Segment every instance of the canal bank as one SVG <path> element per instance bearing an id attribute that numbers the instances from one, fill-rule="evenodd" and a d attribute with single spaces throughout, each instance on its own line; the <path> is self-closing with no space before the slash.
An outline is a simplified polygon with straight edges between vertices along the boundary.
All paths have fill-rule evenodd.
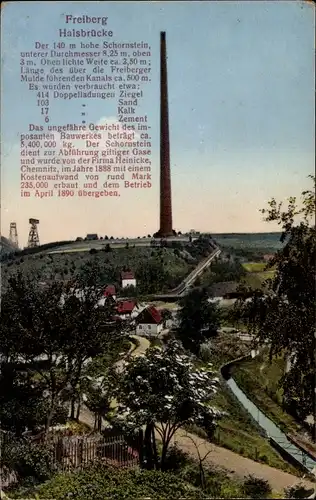
<path id="1" fill-rule="evenodd" d="M 309 474 L 316 472 L 316 460 L 305 450 L 293 442 L 267 415 L 250 400 L 237 384 L 231 375 L 232 367 L 242 362 L 250 359 L 258 355 L 259 351 L 252 351 L 250 354 L 234 360 L 222 366 L 220 370 L 223 378 L 229 388 L 244 408 L 251 416 L 254 421 L 261 427 L 271 444 L 288 463 L 297 467 L 302 471 Z"/>

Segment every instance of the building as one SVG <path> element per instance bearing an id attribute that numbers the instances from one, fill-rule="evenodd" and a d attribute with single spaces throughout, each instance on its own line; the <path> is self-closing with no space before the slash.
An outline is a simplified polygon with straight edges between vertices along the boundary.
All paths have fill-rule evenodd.
<path id="1" fill-rule="evenodd" d="M 238 294 L 237 291 L 239 284 L 236 282 L 230 281 L 228 282 L 222 282 L 214 283 L 210 288 L 210 294 L 213 298 L 218 300 L 227 299 L 237 298 Z"/>
<path id="2" fill-rule="evenodd" d="M 131 286 L 136 287 L 136 281 L 134 273 L 130 271 L 125 271 L 121 273 L 121 278 L 122 288 L 127 288 L 125 287 Z"/>
<path id="3" fill-rule="evenodd" d="M 121 301 L 117 303 L 116 312 L 118 317 L 125 320 L 127 319 L 131 319 L 136 318 L 139 312 L 139 307 L 136 301 L 134 300 L 127 300 L 125 301 Z"/>
<path id="4" fill-rule="evenodd" d="M 87 235 L 85 239 L 90 241 L 93 240 L 98 240 L 98 235 L 96 234 L 87 234 Z"/>
<path id="5" fill-rule="evenodd" d="M 266 254 L 263 256 L 263 260 L 266 262 L 268 262 L 274 258 L 276 256 L 273 254 Z"/>
<path id="6" fill-rule="evenodd" d="M 215 283 L 209 288 L 211 298 L 214 300 L 223 300 L 221 299 L 227 300 L 241 298 L 241 297 L 246 298 L 251 296 L 253 292 L 243 292 L 239 290 L 240 284 L 237 282 L 231 281 L 226 282 L 221 282 Z"/>
<path id="7" fill-rule="evenodd" d="M 111 297 L 115 300 L 116 300 L 116 290 L 114 285 L 108 285 L 105 289 L 103 293 L 104 297 L 108 298 Z"/>
<path id="8" fill-rule="evenodd" d="M 157 336 L 163 329 L 163 321 L 161 313 L 153 306 L 149 306 L 144 309 L 138 315 L 136 319 L 136 334 L 140 335 L 151 336 Z"/>

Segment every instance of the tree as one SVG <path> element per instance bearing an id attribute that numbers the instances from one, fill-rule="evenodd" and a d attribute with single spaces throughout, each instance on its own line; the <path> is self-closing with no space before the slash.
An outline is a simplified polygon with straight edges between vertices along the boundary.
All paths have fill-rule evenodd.
<path id="1" fill-rule="evenodd" d="M 47 406 L 47 414 L 46 425 L 50 426 L 58 400 L 58 395 L 66 386 L 70 378 L 70 368 L 61 370 L 60 359 L 60 354 L 66 341 L 63 335 L 62 320 L 62 312 L 60 304 L 60 299 L 62 291 L 62 284 L 53 284 L 46 290 L 41 289 L 18 274 L 9 280 L 9 288 L 2 298 L 0 337 L 1 352 L 7 362 L 23 361 L 27 370 L 32 374 L 39 374 L 41 381 L 45 381 L 50 395 L 46 402 Z M 38 361 L 45 361 L 45 366 Z"/>
<path id="2" fill-rule="evenodd" d="M 162 290 L 168 280 L 168 275 L 165 270 L 164 265 L 163 256 L 157 254 L 156 256 L 151 258 L 147 259 L 139 264 L 136 270 L 136 274 L 138 285 L 138 289 L 140 294 L 155 293 Z"/>
<path id="3" fill-rule="evenodd" d="M 63 307 L 64 326 L 64 333 L 69 340 L 65 345 L 63 351 L 67 361 L 67 366 L 71 366 L 71 377 L 69 381 L 73 394 L 71 401 L 71 418 L 74 418 L 75 404 L 77 402 L 80 409 L 82 393 L 80 381 L 83 374 L 83 369 L 84 365 L 90 358 L 94 358 L 102 354 L 111 352 L 114 345 L 120 343 L 124 334 L 124 330 L 117 325 L 113 320 L 115 313 L 115 302 L 112 300 L 106 300 L 103 307 L 95 307 L 100 297 L 100 293 L 97 287 L 87 287 L 82 290 L 81 296 L 78 296 L 75 289 L 67 290 Z"/>
<path id="4" fill-rule="evenodd" d="M 213 265 L 208 269 L 203 277 L 203 282 L 208 285 L 210 285 L 214 283 L 231 281 L 235 281 L 239 282 L 246 274 L 246 271 L 238 260 L 232 262 L 219 260 L 211 264 Z"/>
<path id="5" fill-rule="evenodd" d="M 168 309 L 162 309 L 161 311 L 161 315 L 163 320 L 163 324 L 165 328 L 166 327 L 166 323 L 167 321 L 172 319 L 172 312 Z"/>
<path id="6" fill-rule="evenodd" d="M 91 387 L 87 396 L 85 403 L 89 410 L 94 413 L 95 420 L 94 425 L 94 430 L 101 433 L 102 427 L 102 416 L 106 416 L 110 409 L 110 400 L 107 396 L 103 394 L 101 389 L 97 388 Z"/>
<path id="7" fill-rule="evenodd" d="M 257 336 L 259 343 L 267 341 L 270 347 L 270 359 L 281 354 L 292 358 L 291 368 L 282 378 L 280 382 L 284 392 L 283 403 L 297 417 L 303 421 L 307 415 L 314 413 L 316 407 L 315 402 L 315 318 L 316 233 L 315 226 L 315 177 L 310 176 L 313 182 L 313 188 L 302 193 L 301 205 L 295 197 L 288 198 L 288 206 L 284 209 L 282 204 L 273 199 L 269 202 L 269 208 L 262 210 L 266 221 L 275 221 L 281 226 L 282 232 L 280 240 L 283 245 L 271 261 L 267 264 L 267 268 L 275 267 L 274 279 L 268 280 L 265 294 L 256 291 L 250 302 L 241 301 L 237 305 L 237 312 L 247 323 L 249 332 Z"/>
<path id="8" fill-rule="evenodd" d="M 23 369 L 23 364 L 1 362 L 0 385 L 0 415 L 1 429 L 11 432 L 19 438 L 27 429 L 32 431 L 41 426 L 45 423 L 46 413 L 46 402 L 43 396 L 43 390 L 40 384 L 35 384 L 31 377 L 30 373 Z"/>
<path id="9" fill-rule="evenodd" d="M 78 286 L 83 288 L 87 287 L 92 288 L 102 287 L 106 284 L 114 282 L 116 279 L 116 273 L 114 268 L 108 264 L 105 263 L 103 258 L 103 262 L 96 256 L 95 256 L 80 267 L 78 271 L 75 275 L 75 279 Z M 107 252 L 108 243 L 103 250 L 103 251 Z"/>
<path id="10" fill-rule="evenodd" d="M 99 293 L 97 288 L 85 288 L 80 298 L 76 295 L 78 291 L 60 283 L 53 283 L 45 290 L 23 277 L 19 274 L 9 280 L 9 288 L 2 298 L 0 333 L 0 343 L 1 353 L 5 362 L 22 363 L 25 371 L 42 387 L 43 395 L 46 394 L 46 429 L 48 430 L 62 397 L 63 392 L 71 386 L 75 398 L 78 399 L 77 387 L 79 383 L 84 362 L 104 352 L 121 339 L 120 332 L 112 318 L 114 314 L 114 307 L 110 301 L 106 302 L 105 307 L 96 307 Z"/>
<path id="11" fill-rule="evenodd" d="M 202 490 L 206 490 L 206 482 L 204 466 L 203 464 L 206 459 L 211 452 L 211 450 L 210 450 L 202 457 L 199 449 L 202 444 L 203 446 L 203 442 L 199 444 L 188 434 L 187 435 L 187 436 L 190 440 L 194 446 L 198 457 L 199 467 L 199 479 Z"/>
<path id="12" fill-rule="evenodd" d="M 206 429 L 211 436 L 216 424 L 216 419 L 220 416 L 220 412 L 210 405 L 215 394 L 218 380 L 210 369 L 198 369 L 184 352 L 180 343 L 172 341 L 163 348 L 155 347 L 148 349 L 145 356 L 132 358 L 125 371 L 121 375 L 117 396 L 120 403 L 114 423 L 121 425 L 125 429 L 138 429 L 145 426 L 145 454 L 148 468 L 159 468 L 163 470 L 165 465 L 167 452 L 172 438 L 177 430 L 185 424 L 194 423 Z M 157 449 L 155 436 L 157 432 L 163 442 L 160 457 Z"/>
<path id="13" fill-rule="evenodd" d="M 205 289 L 194 289 L 183 297 L 180 301 L 181 308 L 179 312 L 179 326 L 177 330 L 177 336 L 181 341 L 185 349 L 190 350 L 193 354 L 198 354 L 201 344 L 213 337 L 217 335 L 217 332 L 220 325 L 220 313 L 216 304 L 209 302 L 207 293 Z"/>

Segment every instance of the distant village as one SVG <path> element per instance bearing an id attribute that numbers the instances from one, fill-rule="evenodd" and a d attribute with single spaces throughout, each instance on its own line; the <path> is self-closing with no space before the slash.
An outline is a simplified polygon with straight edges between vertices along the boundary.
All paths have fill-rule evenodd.
<path id="1" fill-rule="evenodd" d="M 118 299 L 117 295 L 117 291 L 114 285 L 108 283 L 102 292 L 102 296 L 98 301 L 97 305 L 102 308 L 108 301 L 112 301 L 115 306 L 115 314 L 112 319 L 115 321 L 122 321 L 128 323 L 131 328 L 135 330 L 135 334 L 148 337 L 157 336 L 168 332 L 168 328 L 172 327 L 173 321 L 164 319 L 160 308 L 140 302 L 133 298 L 129 299 Z M 136 289 L 137 281 L 132 271 L 121 271 L 121 288 L 126 289 L 131 288 Z M 85 294 L 84 290 L 76 289 L 75 294 L 79 299 L 84 299 Z"/>

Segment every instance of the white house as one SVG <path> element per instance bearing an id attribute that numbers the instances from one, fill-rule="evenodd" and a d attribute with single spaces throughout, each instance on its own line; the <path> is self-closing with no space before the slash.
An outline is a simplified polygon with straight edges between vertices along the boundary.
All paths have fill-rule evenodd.
<path id="1" fill-rule="evenodd" d="M 136 287 L 136 280 L 133 272 L 129 271 L 125 272 L 127 271 L 121 273 L 122 287 L 123 288 L 130 286 Z"/>
<path id="2" fill-rule="evenodd" d="M 136 335 L 153 336 L 157 336 L 163 329 L 163 320 L 160 312 L 153 306 L 149 306 L 144 309 L 138 315 L 136 319 Z"/>

